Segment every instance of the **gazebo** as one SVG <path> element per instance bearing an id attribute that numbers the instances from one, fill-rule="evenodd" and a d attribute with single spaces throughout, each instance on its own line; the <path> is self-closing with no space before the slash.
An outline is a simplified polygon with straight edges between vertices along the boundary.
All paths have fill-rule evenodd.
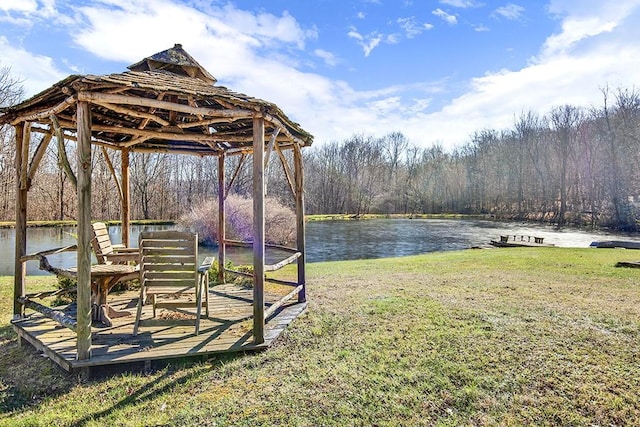
<path id="1" fill-rule="evenodd" d="M 218 157 L 218 259 L 220 280 L 224 281 L 225 247 L 234 243 L 253 246 L 252 338 L 241 345 L 221 347 L 223 351 L 242 351 L 266 346 L 281 329 L 265 327 L 267 319 L 283 314 L 285 319 L 274 323 L 282 327 L 306 308 L 303 167 L 301 148 L 311 145 L 313 137 L 285 115 L 275 104 L 232 91 L 216 84 L 216 79 L 179 45 L 172 47 L 128 67 L 130 71 L 106 75 L 72 75 L 20 104 L 0 111 L 0 124 L 14 125 L 16 142 L 16 189 L 14 327 L 20 338 L 35 345 L 66 369 L 72 369 L 139 359 L 133 356 L 92 357 L 92 334 L 91 308 L 91 150 L 100 149 L 104 153 L 118 151 L 121 157 L 121 171 L 110 168 L 120 196 L 123 244 L 129 245 L 130 225 L 129 162 L 131 153 L 168 153 Z M 77 315 L 74 327 L 75 352 L 61 354 L 24 320 L 24 298 L 26 294 L 25 262 L 30 259 L 26 252 L 27 201 L 30 184 L 52 138 L 75 141 L 77 145 L 77 199 L 78 203 L 77 256 Z M 273 154 L 281 161 L 285 177 L 295 200 L 297 238 L 291 256 L 274 266 L 265 265 L 265 167 Z M 225 237 L 225 199 L 226 195 L 225 158 L 236 155 L 253 157 L 253 242 L 230 242 Z M 297 263 L 297 281 L 280 281 L 293 289 L 286 296 L 265 306 L 265 272 L 288 263 Z M 205 348 L 195 343 L 177 352 L 162 353 L 162 357 L 199 353 L 196 349 Z M 201 340 L 214 339 L 201 332 Z M 150 352 L 146 360 L 156 357 Z M 284 155 L 288 149 L 293 156 Z"/>

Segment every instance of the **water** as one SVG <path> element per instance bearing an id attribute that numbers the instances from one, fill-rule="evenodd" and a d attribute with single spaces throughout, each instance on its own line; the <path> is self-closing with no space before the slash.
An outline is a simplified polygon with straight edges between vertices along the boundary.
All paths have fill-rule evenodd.
<path id="1" fill-rule="evenodd" d="M 307 224 L 307 257 L 310 262 L 387 257 L 406 256 L 429 252 L 457 250 L 486 245 L 492 240 L 498 240 L 500 235 L 519 235 L 543 237 L 545 243 L 553 244 L 560 247 L 588 247 L 593 241 L 612 240 L 627 240 L 640 239 L 638 235 L 634 236 L 602 232 L 591 232 L 572 229 L 559 230 L 552 226 L 478 220 L 442 219 L 408 219 L 386 220 L 381 219 L 360 221 L 327 221 L 311 222 Z"/>
<path id="2" fill-rule="evenodd" d="M 640 236 L 616 233 L 592 232 L 568 229 L 558 230 L 552 226 L 497 222 L 478 220 L 404 219 L 384 220 L 356 221 L 320 221 L 307 223 L 306 231 L 307 245 L 307 262 L 314 262 L 404 256 L 439 251 L 459 250 L 488 244 L 491 239 L 497 240 L 500 235 L 514 234 L 544 237 L 544 242 L 563 247 L 588 247 L 591 242 L 606 240 L 640 240 Z M 41 227 L 27 229 L 27 253 L 32 253 L 76 243 L 76 227 Z M 14 260 L 15 229 L 0 229 L 0 275 L 13 275 Z M 252 260 L 250 248 L 227 248 L 227 257 L 236 264 L 250 264 Z M 71 252 L 47 257 L 52 265 L 66 268 L 75 266 L 75 253 Z M 131 242 L 135 247 L 139 232 L 145 230 L 159 230 L 173 228 L 172 226 L 131 226 Z M 267 263 L 277 262 L 285 257 L 282 253 L 267 251 Z M 112 225 L 109 230 L 113 242 L 121 242 L 121 229 Z M 217 248 L 200 247 L 200 257 L 217 256 Z M 39 270 L 37 261 L 29 261 L 27 265 L 28 274 L 46 274 Z"/>

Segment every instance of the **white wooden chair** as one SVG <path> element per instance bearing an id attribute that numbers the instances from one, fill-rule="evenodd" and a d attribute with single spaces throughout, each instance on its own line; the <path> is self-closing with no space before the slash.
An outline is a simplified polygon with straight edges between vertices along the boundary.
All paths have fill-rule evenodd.
<path id="1" fill-rule="evenodd" d="M 208 299 L 208 271 L 213 261 L 213 257 L 206 258 L 202 264 L 198 267 L 198 241 L 197 234 L 174 231 L 156 231 L 152 232 L 144 232 L 139 235 L 140 261 L 140 296 L 138 303 L 133 335 L 137 335 L 139 327 L 145 295 L 151 298 L 153 306 L 153 317 L 156 318 L 156 308 L 196 307 L 195 335 L 199 334 L 199 328 L 202 306 L 205 306 L 205 316 L 209 316 Z M 159 297 L 163 295 L 173 297 L 163 300 Z M 195 302 L 192 300 L 195 293 Z M 191 299 L 185 300 L 189 295 Z"/>

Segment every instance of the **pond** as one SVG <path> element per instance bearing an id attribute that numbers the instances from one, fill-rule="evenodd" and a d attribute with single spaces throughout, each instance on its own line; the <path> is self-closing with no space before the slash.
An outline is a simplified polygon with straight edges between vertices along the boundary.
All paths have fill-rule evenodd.
<path id="1" fill-rule="evenodd" d="M 640 240 L 639 235 L 634 235 L 584 231 L 572 229 L 557 229 L 552 226 L 489 221 L 485 220 L 449 219 L 378 219 L 358 221 L 312 221 L 307 223 L 307 262 L 314 262 L 404 256 L 429 252 L 459 250 L 488 244 L 491 239 L 496 239 L 501 235 L 512 234 L 544 237 L 544 242 L 563 247 L 588 247 L 592 241 L 607 240 Z M 58 247 L 75 244 L 76 227 L 39 227 L 28 229 L 27 254 Z M 13 275 L 14 262 L 15 229 L 0 229 L 0 275 Z M 236 264 L 248 264 L 252 263 L 250 250 L 241 248 L 228 248 L 227 257 Z M 63 267 L 75 266 L 75 253 L 66 253 L 49 257 L 52 265 Z M 137 243 L 138 234 L 144 230 L 156 230 L 172 228 L 172 226 L 131 226 L 131 241 Z M 119 226 L 112 226 L 109 230 L 113 242 L 121 242 L 121 231 Z M 39 270 L 37 261 L 27 262 L 28 274 L 46 274 Z M 217 248 L 200 247 L 200 256 L 217 255 Z M 280 253 L 267 252 L 267 263 L 273 263 L 283 258 Z"/>

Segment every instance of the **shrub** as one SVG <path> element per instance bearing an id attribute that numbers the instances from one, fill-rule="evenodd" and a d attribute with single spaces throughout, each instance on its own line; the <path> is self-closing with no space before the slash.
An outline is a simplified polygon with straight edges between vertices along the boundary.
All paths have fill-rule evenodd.
<path id="1" fill-rule="evenodd" d="M 284 245 L 292 243 L 296 237 L 295 222 L 295 214 L 293 210 L 281 204 L 277 199 L 266 197 L 265 202 L 265 237 L 267 243 Z M 217 199 L 205 201 L 193 207 L 191 211 L 180 218 L 178 222 L 178 227 L 198 233 L 200 242 L 207 245 L 213 245 L 218 243 L 217 229 L 218 219 L 218 203 Z M 253 204 L 252 199 L 230 194 L 225 201 L 226 213 L 226 238 L 234 240 L 253 241 Z"/>

